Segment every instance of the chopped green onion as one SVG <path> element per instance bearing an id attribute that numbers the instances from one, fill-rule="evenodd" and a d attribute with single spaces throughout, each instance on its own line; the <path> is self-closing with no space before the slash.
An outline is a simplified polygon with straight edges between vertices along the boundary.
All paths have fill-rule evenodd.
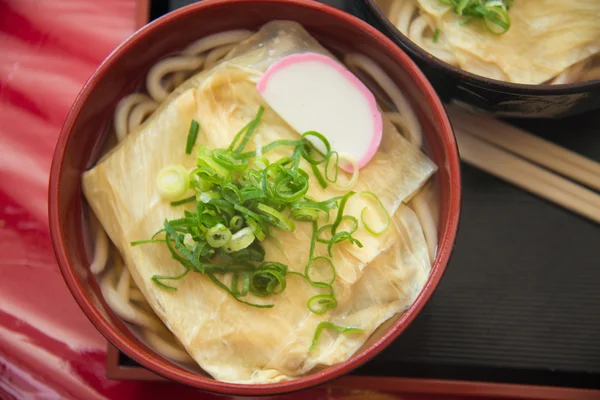
<path id="1" fill-rule="evenodd" d="M 233 151 L 238 142 L 242 137 L 252 123 L 254 119 L 248 122 L 241 130 L 237 132 L 235 136 L 227 150 L 232 151 Z"/>
<path id="2" fill-rule="evenodd" d="M 262 190 L 267 194 L 279 201 L 291 203 L 297 201 L 307 194 L 309 182 L 308 175 L 303 169 L 294 170 L 285 168 L 283 164 L 292 160 L 281 159 L 279 163 L 273 163 L 263 170 L 262 179 Z"/>
<path id="3" fill-rule="evenodd" d="M 182 199 L 182 200 L 171 202 L 171 206 L 177 206 L 185 204 L 193 201 L 196 200 L 196 196 L 195 195 L 187 198 Z"/>
<path id="4" fill-rule="evenodd" d="M 359 169 L 357 163 L 355 159 L 349 155 L 344 153 L 338 154 L 338 164 L 342 158 L 349 162 L 352 169 L 352 174 L 345 184 L 340 184 L 338 179 L 331 183 L 339 190 L 348 190 L 352 188 L 356 183 L 358 179 L 359 173 Z M 336 176 L 337 178 L 337 173 Z"/>
<path id="5" fill-rule="evenodd" d="M 199 177 L 214 183 L 219 184 L 225 183 L 225 181 L 231 176 L 231 171 L 221 165 L 213 159 L 213 150 L 204 145 L 199 147 L 196 157 L 196 160 L 198 167 L 195 171 Z"/>
<path id="6" fill-rule="evenodd" d="M 259 243 L 255 242 L 253 244 L 246 248 L 237 251 L 231 254 L 229 254 L 233 259 L 238 260 L 253 261 L 260 262 L 264 261 L 265 253 L 264 249 Z"/>
<path id="7" fill-rule="evenodd" d="M 478 19 L 483 20 L 488 30 L 493 33 L 499 35 L 506 33 L 510 29 L 511 23 L 510 17 L 508 13 L 512 0 L 438 0 L 443 4 L 450 6 L 456 14 L 465 17 L 463 24 L 467 23 L 473 19 Z M 436 41 L 434 33 L 434 42 Z"/>
<path id="8" fill-rule="evenodd" d="M 257 157 L 256 159 L 255 157 L 254 163 L 253 165 L 259 170 L 263 170 L 270 164 L 269 160 L 265 157 Z"/>
<path id="9" fill-rule="evenodd" d="M 191 154 L 192 150 L 193 147 L 197 139 L 199 128 L 199 124 L 196 120 L 192 120 L 190 126 L 186 143 L 186 147 L 185 152 L 187 154 Z"/>
<path id="10" fill-rule="evenodd" d="M 318 166 L 314 164 L 311 164 L 311 168 L 313 172 L 313 173 L 317 179 L 317 180 L 323 189 L 325 189 L 329 186 L 328 185 L 323 175 L 318 168 Z"/>
<path id="11" fill-rule="evenodd" d="M 339 153 L 338 153 L 334 151 L 327 156 L 325 167 L 325 176 L 326 180 L 332 183 L 334 183 L 337 181 L 339 172 Z M 333 171 L 334 175 L 333 178 L 329 178 L 330 165 L 331 161 L 335 156 L 335 162 L 333 165 Z"/>
<path id="12" fill-rule="evenodd" d="M 379 207 L 383 215 L 383 219 L 382 228 L 378 230 L 373 229 L 367 222 L 367 218 L 365 216 L 369 207 L 364 207 L 361 212 L 361 221 L 366 230 L 373 235 L 377 236 L 382 234 L 386 231 L 390 224 L 390 217 L 387 211 L 378 196 L 373 193 L 369 191 L 360 192 L 360 196 L 365 197 L 370 197 L 374 199 Z"/>
<path id="13" fill-rule="evenodd" d="M 310 278 L 308 276 L 308 271 L 313 261 L 314 257 L 314 252 L 317 240 L 318 234 L 318 225 L 316 221 L 313 221 L 312 226 L 312 232 L 309 253 L 309 259 L 305 268 L 305 275 L 306 279 L 310 282 Z"/>
<path id="14" fill-rule="evenodd" d="M 252 230 L 256 238 L 260 241 L 264 241 L 268 232 L 263 225 L 256 220 L 250 217 L 249 216 L 246 220 L 249 226 Z"/>
<path id="15" fill-rule="evenodd" d="M 353 234 L 358 228 L 358 221 L 355 217 L 348 215 L 344 215 L 342 218 L 341 225 L 337 228 L 339 229 L 345 221 L 349 221 L 353 224 L 351 229 L 343 229 L 350 234 Z"/>
<path id="16" fill-rule="evenodd" d="M 235 151 L 238 154 L 242 152 L 252 136 L 258 125 L 261 119 L 264 112 L 264 106 L 259 106 L 257 113 L 253 120 L 252 120 L 248 126 L 242 141 L 239 146 Z"/>
<path id="17" fill-rule="evenodd" d="M 329 208 L 325 205 L 316 202 L 310 201 L 304 201 L 298 202 L 292 204 L 290 211 L 293 218 L 300 221 L 316 221 L 320 213 L 323 212 L 328 214 Z"/>
<path id="18" fill-rule="evenodd" d="M 436 28 L 434 31 L 433 37 L 432 39 L 433 43 L 438 43 L 439 39 L 440 33 L 441 32 L 439 28 Z"/>
<path id="19" fill-rule="evenodd" d="M 249 217 L 257 221 L 264 222 L 268 222 L 267 218 L 262 215 L 255 212 L 241 205 L 235 203 L 234 208 L 235 210 L 243 214 L 246 219 Z"/>
<path id="20" fill-rule="evenodd" d="M 164 227 L 150 239 L 130 243 L 134 245 L 164 242 L 172 257 L 186 269 L 185 273 L 174 277 L 155 275 L 152 279 L 155 284 L 166 290 L 177 290 L 163 281 L 168 279 L 179 280 L 190 270 L 204 274 L 216 285 L 241 303 L 260 308 L 271 308 L 274 304 L 256 304 L 242 299 L 249 294 L 262 297 L 281 294 L 287 286 L 286 275 L 291 274 L 301 276 L 310 286 L 330 292 L 315 295 L 308 300 L 307 306 L 311 312 L 321 314 L 337 306 L 333 287 L 337 274 L 331 258 L 315 255 L 317 242 L 327 244 L 330 255 L 333 244 L 347 240 L 356 245 L 363 245 L 351 236 L 359 226 L 356 217 L 343 215 L 346 202 L 353 192 L 318 202 L 305 197 L 309 189 L 309 175 L 304 166 L 309 164 L 315 178 L 323 188 L 338 180 L 339 159 L 348 159 L 353 168 L 353 174 L 342 188 L 350 188 L 358 179 L 358 167 L 350 157 L 333 152 L 327 139 L 318 132 L 305 132 L 299 140 L 276 140 L 262 147 L 258 136 L 255 140 L 256 150 L 244 152 L 257 130 L 265 110 L 261 105 L 254 117 L 236 134 L 229 147 L 212 149 L 205 145 L 198 145 L 196 152 L 196 167 L 189 172 L 182 166 L 169 166 L 156 182 L 164 184 L 184 183 L 177 193 L 169 192 L 171 204 L 177 206 L 196 201 L 195 212 L 186 207 L 181 218 L 164 221 Z M 313 229 L 308 260 L 303 274 L 289 270 L 286 265 L 265 260 L 265 251 L 260 242 L 269 238 L 275 246 L 281 246 L 271 228 L 292 231 L 296 228 L 293 220 L 313 222 Z M 190 154 L 197 139 L 199 124 L 192 120 L 185 151 Z M 274 149 L 288 147 L 291 154 L 271 161 L 262 155 Z M 329 221 L 330 211 L 339 207 L 335 222 L 320 228 L 317 222 L 322 212 Z M 328 241 L 318 236 L 325 229 L 332 234 Z M 341 232 L 340 225 L 347 221 L 352 224 Z M 194 196 L 183 197 L 188 190 L 193 191 Z M 227 279 L 221 280 L 220 275 L 227 275 Z M 164 239 L 156 238 L 164 232 Z"/>
<path id="21" fill-rule="evenodd" d="M 243 226 L 244 222 L 244 218 L 238 215 L 235 215 L 230 221 L 230 225 L 229 223 L 230 229 L 237 230 L 241 229 Z"/>
<path id="22" fill-rule="evenodd" d="M 495 7 L 486 7 L 486 12 L 484 15 L 484 19 L 487 29 L 491 32 L 497 35 L 500 35 L 505 33 L 509 30 L 511 23 L 510 17 L 507 10 L 504 6 L 497 6 Z"/>
<path id="23" fill-rule="evenodd" d="M 176 276 L 169 276 L 153 275 L 151 279 L 155 284 L 163 289 L 171 291 L 175 291 L 178 289 L 174 287 L 163 283 L 162 284 L 161 280 L 180 280 L 186 276 L 189 272 L 191 270 L 187 269 L 181 274 Z"/>
<path id="24" fill-rule="evenodd" d="M 317 234 L 317 242 L 327 244 L 330 242 L 332 234 L 331 233 L 331 228 L 333 224 L 326 224 L 328 225 L 324 225 L 318 229 Z M 329 237 L 322 237 L 321 234 L 323 232 L 329 232 Z"/>
<path id="25" fill-rule="evenodd" d="M 160 170 L 157 177 L 157 186 L 160 196 L 164 199 L 173 201 L 181 199 L 189 189 L 190 181 L 187 169 L 181 165 L 168 165 Z"/>
<path id="26" fill-rule="evenodd" d="M 305 275 L 310 284 L 314 284 L 318 287 L 325 287 L 332 286 L 336 279 L 337 274 L 333 263 L 330 259 L 325 257 L 319 256 L 312 259 L 310 263 L 306 266 L 305 271 Z M 328 282 L 325 282 L 313 279 L 310 272 L 311 270 L 315 269 L 315 265 L 319 262 L 322 262 L 327 265 L 331 272 L 331 277 Z"/>
<path id="27" fill-rule="evenodd" d="M 331 147 L 329 141 L 321 134 L 315 131 L 310 131 L 303 133 L 302 138 L 308 141 L 308 146 L 302 146 L 302 156 L 311 164 L 317 165 L 322 163 L 326 161 L 326 155 L 331 152 Z M 320 161 L 311 157 L 311 153 L 314 151 L 320 154 L 320 152 L 307 138 L 309 137 L 314 137 L 318 139 L 322 143 L 326 150 L 325 155 Z"/>
<path id="28" fill-rule="evenodd" d="M 348 215 L 344 215 L 338 228 L 339 229 L 343 229 L 343 232 L 348 232 L 351 236 L 358 228 L 358 221 L 355 217 Z M 333 224 L 323 225 L 318 231 L 317 240 L 320 243 L 329 244 L 332 237 L 331 233 L 331 229 Z M 341 228 L 345 221 L 349 221 L 352 223 L 352 227 L 349 229 Z M 321 234 L 323 232 L 329 232 L 331 236 L 327 238 L 322 237 Z"/>
<path id="29" fill-rule="evenodd" d="M 301 140 L 287 140 L 283 139 L 281 140 L 277 140 L 262 148 L 262 153 L 263 155 L 273 149 L 282 146 L 292 146 L 297 147 L 295 146 L 303 145 L 304 142 Z M 254 151 L 242 153 L 240 155 L 241 158 L 252 158 L 257 156 L 257 153 Z"/>
<path id="30" fill-rule="evenodd" d="M 327 321 L 322 321 L 324 322 L 320 322 L 316 329 L 309 351 L 313 351 L 317 344 L 323 330 L 326 329 L 330 329 L 342 334 L 359 333 L 363 332 L 363 330 L 359 328 L 351 327 L 347 327 L 339 326 Z"/>
<path id="31" fill-rule="evenodd" d="M 330 309 L 337 307 L 337 300 L 333 295 L 329 294 L 322 294 L 320 295 L 316 295 L 310 298 L 307 303 L 307 308 L 312 312 L 316 314 L 321 315 Z"/>
<path id="32" fill-rule="evenodd" d="M 458 3 L 456 9 L 457 14 L 462 15 L 464 11 L 464 10 L 470 2 L 470 0 L 458 0 Z"/>
<path id="33" fill-rule="evenodd" d="M 331 231 L 332 235 L 336 233 L 337 229 L 341 222 L 343 217 L 343 212 L 346 204 L 349 198 L 355 194 L 355 192 L 351 191 L 345 195 L 341 198 L 339 209 L 335 220 L 331 227 Z"/>
<path id="34" fill-rule="evenodd" d="M 248 164 L 248 160 L 242 158 L 237 154 L 227 150 L 223 149 L 214 149 L 211 155 L 213 160 L 222 167 L 230 171 L 244 171 Z"/>
<path id="35" fill-rule="evenodd" d="M 219 248 L 227 245 L 230 241 L 232 237 L 231 231 L 222 224 L 218 224 L 207 230 L 206 236 L 206 240 L 211 247 L 215 248 Z"/>
<path id="36" fill-rule="evenodd" d="M 226 251 L 230 253 L 239 251 L 246 248 L 252 244 L 255 240 L 255 236 L 251 227 L 246 227 L 237 232 L 231 236 L 229 243 L 224 247 Z"/>
<path id="37" fill-rule="evenodd" d="M 329 242 L 328 247 L 328 253 L 331 258 L 332 256 L 332 246 L 337 243 L 347 240 L 358 247 L 361 248 L 363 247 L 362 243 L 358 240 L 352 237 L 350 233 L 348 232 L 342 231 L 344 232 L 339 232 L 334 235 L 333 236 Z"/>
<path id="38" fill-rule="evenodd" d="M 187 269 L 192 268 L 200 272 L 204 272 L 204 266 L 199 261 L 197 256 L 195 255 L 185 247 L 180 236 L 173 225 L 169 221 L 165 220 L 164 227 L 166 234 L 165 240 L 173 258 L 183 264 Z M 175 245 L 175 248 L 173 248 L 172 240 Z"/>
<path id="39" fill-rule="evenodd" d="M 202 179 L 199 174 L 202 170 L 198 169 L 194 169 L 190 174 L 190 185 L 194 190 L 198 192 L 202 192 L 210 190 L 215 186 L 215 183 Z"/>
<path id="40" fill-rule="evenodd" d="M 224 199 L 233 204 L 238 204 L 242 202 L 242 196 L 238 187 L 232 183 L 227 183 L 221 187 L 221 194 Z"/>
<path id="41" fill-rule="evenodd" d="M 232 274 L 231 292 L 234 296 L 238 297 L 242 297 L 247 295 L 250 289 L 250 275 L 246 273 L 242 273 L 237 271 Z M 242 279 L 242 288 L 240 291 L 238 283 L 240 276 Z"/>
<path id="42" fill-rule="evenodd" d="M 195 250 L 198 243 L 193 239 L 191 234 L 187 233 L 184 236 L 183 244 L 188 250 L 193 251 Z"/>
<path id="43" fill-rule="evenodd" d="M 238 295 L 233 291 L 221 282 L 211 273 L 207 273 L 209 279 L 219 287 L 228 293 L 236 300 L 241 303 L 254 307 L 259 308 L 272 308 L 274 304 L 269 304 L 265 305 L 257 304 L 244 301 L 239 298 L 240 296 Z"/>
<path id="44" fill-rule="evenodd" d="M 259 266 L 258 270 L 253 273 L 250 278 L 250 292 L 258 296 L 276 295 L 282 293 L 286 287 L 285 275 L 287 271 L 287 266 L 277 262 L 264 262 Z"/>
<path id="45" fill-rule="evenodd" d="M 264 192 L 258 187 L 253 185 L 249 185 L 245 187 L 244 187 L 240 190 L 241 200 L 242 204 L 250 200 L 256 200 L 263 199 L 266 197 Z"/>
<path id="46" fill-rule="evenodd" d="M 271 222 L 281 229 L 288 231 L 294 231 L 295 227 L 294 223 L 279 212 L 271 207 L 261 203 L 257 205 L 257 209 L 264 213 Z"/>
<path id="47" fill-rule="evenodd" d="M 135 246 L 143 244 L 156 243 L 164 243 L 167 241 L 163 239 L 151 239 L 147 240 L 141 240 L 129 242 L 132 247 Z"/>

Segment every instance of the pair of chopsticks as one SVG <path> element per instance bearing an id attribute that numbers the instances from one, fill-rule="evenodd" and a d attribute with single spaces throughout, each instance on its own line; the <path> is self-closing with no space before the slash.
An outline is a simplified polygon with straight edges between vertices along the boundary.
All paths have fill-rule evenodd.
<path id="1" fill-rule="evenodd" d="M 596 162 L 515 127 L 488 116 L 470 113 L 456 106 L 449 106 L 448 112 L 454 128 L 461 158 L 464 162 L 581 215 L 600 224 L 600 195 L 593 190 L 600 191 L 600 163 Z"/>

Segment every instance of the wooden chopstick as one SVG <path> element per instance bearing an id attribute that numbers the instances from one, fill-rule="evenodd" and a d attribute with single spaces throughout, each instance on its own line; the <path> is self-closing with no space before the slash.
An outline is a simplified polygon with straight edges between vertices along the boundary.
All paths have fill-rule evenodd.
<path id="1" fill-rule="evenodd" d="M 448 112 L 454 128 L 484 140 L 560 174 L 596 190 L 600 191 L 600 164 L 583 156 L 547 141 L 518 128 L 485 115 L 474 114 L 455 106 L 449 106 Z"/>
<path id="2" fill-rule="evenodd" d="M 455 124 L 455 132 L 461 157 L 463 161 L 534 194 L 553 202 L 600 224 L 600 196 L 592 191 L 576 184 L 554 173 L 539 167 L 521 158 L 466 132 Z"/>

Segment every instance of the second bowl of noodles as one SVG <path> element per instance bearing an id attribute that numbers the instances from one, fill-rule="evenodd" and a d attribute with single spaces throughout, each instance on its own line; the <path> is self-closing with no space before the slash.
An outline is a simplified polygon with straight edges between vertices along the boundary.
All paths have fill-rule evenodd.
<path id="1" fill-rule="evenodd" d="M 575 2 L 564 0 L 471 0 L 467 1 L 449 0 L 357 0 L 356 13 L 380 29 L 417 60 L 444 100 L 453 101 L 501 116 L 514 117 L 562 117 L 597 109 L 600 95 L 600 3 L 594 0 Z"/>

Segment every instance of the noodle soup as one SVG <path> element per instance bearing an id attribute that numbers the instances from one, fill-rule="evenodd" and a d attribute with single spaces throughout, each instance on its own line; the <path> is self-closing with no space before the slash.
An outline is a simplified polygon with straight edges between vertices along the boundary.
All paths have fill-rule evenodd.
<path id="1" fill-rule="evenodd" d="M 600 79 L 600 3 L 594 0 L 575 2 L 564 0 L 519 0 L 487 1 L 474 0 L 466 2 L 450 0 L 374 0 L 395 27 L 417 45 L 444 62 L 481 76 L 507 82 L 533 85 L 574 83 Z"/>
<path id="2" fill-rule="evenodd" d="M 380 67 L 362 54 L 353 53 L 343 56 L 344 67 L 362 79 L 377 96 L 382 122 L 381 145 L 361 169 L 355 159 L 335 150 L 343 146 L 318 132 L 295 130 L 257 89 L 257 83 L 275 63 L 293 55 L 311 53 L 336 62 L 334 57 L 296 23 L 275 20 L 256 31 L 230 31 L 199 39 L 180 52 L 157 63 L 148 73 L 143 90 L 124 96 L 114 112 L 113 131 L 116 142 L 83 177 L 84 194 L 99 223 L 93 224 L 94 250 L 91 272 L 97 276 L 105 300 L 120 318 L 132 325 L 153 350 L 194 370 L 199 366 L 216 379 L 236 383 L 271 383 L 300 377 L 316 369 L 343 362 L 360 349 L 378 327 L 410 306 L 426 283 L 437 250 L 439 210 L 435 164 L 421 151 L 427 148 L 420 123 L 403 94 Z"/>

